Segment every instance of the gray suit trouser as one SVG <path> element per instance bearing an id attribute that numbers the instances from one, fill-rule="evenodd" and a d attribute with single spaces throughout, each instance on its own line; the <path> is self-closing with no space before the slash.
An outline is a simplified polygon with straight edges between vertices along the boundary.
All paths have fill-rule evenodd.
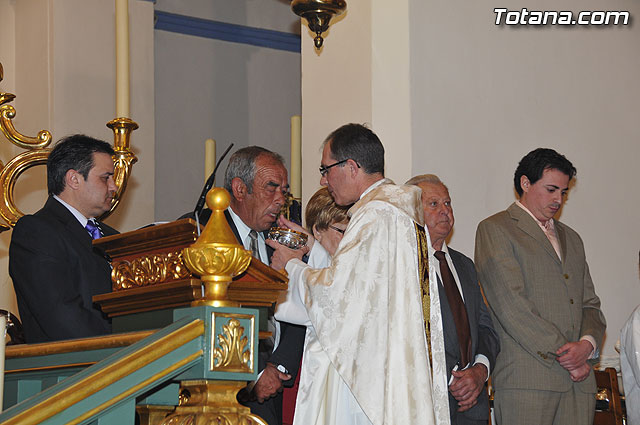
<path id="1" fill-rule="evenodd" d="M 568 392 L 511 389 L 496 391 L 494 398 L 495 419 L 497 425 L 589 425 L 593 423 L 595 408 L 595 395 L 591 393 L 584 393 L 573 386 Z"/>

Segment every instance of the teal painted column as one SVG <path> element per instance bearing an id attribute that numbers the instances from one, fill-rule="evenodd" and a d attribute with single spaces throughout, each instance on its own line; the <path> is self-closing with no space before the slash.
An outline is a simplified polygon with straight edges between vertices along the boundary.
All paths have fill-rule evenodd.
<path id="1" fill-rule="evenodd" d="M 191 379 L 252 381 L 258 378 L 258 331 L 259 313 L 257 309 L 249 308 L 199 306 L 174 310 L 174 321 L 187 317 L 204 321 L 206 330 L 203 340 L 203 359 L 197 365 L 178 377 L 180 380 Z"/>

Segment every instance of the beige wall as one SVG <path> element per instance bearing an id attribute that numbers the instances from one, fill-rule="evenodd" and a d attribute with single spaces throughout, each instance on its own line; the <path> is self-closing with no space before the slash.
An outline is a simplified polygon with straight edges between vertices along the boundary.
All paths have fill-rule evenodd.
<path id="1" fill-rule="evenodd" d="M 315 50 L 312 36 L 307 28 L 303 27 L 302 50 L 303 196 L 303 203 L 320 187 L 318 169 L 320 162 L 321 143 L 330 132 L 341 125 L 349 122 L 366 123 L 386 142 L 386 168 L 389 177 L 402 182 L 411 177 L 406 155 L 411 149 L 409 66 L 409 0 L 396 0 L 392 9 L 388 7 L 389 2 L 353 0 L 348 3 L 348 10 L 336 19 L 325 36 L 324 46 L 319 52 Z M 404 23 L 401 25 L 387 25 L 393 21 Z"/>
<path id="2" fill-rule="evenodd" d="M 607 359 L 618 357 L 613 348 L 623 323 L 640 300 L 638 257 L 640 230 L 637 220 L 640 203 L 634 170 L 640 154 L 640 122 L 637 118 L 640 107 L 640 48 L 640 29 L 639 25 L 614 27 L 536 28 L 494 26 L 493 2 L 470 2 L 414 1 L 411 17 L 412 40 L 422 40 L 412 46 L 413 142 L 412 162 L 414 173 L 435 172 L 450 186 L 457 220 L 452 245 L 472 256 L 475 228 L 480 220 L 505 208 L 515 200 L 512 179 L 517 163 L 526 153 L 537 147 L 551 147 L 566 155 L 579 172 L 560 219 L 575 229 L 583 238 L 592 276 L 608 323 L 607 337 L 603 352 Z M 640 18 L 639 2 L 549 1 L 535 3 L 535 10 L 629 10 L 633 19 Z M 509 3 L 509 9 L 533 8 L 533 4 Z"/>
<path id="3" fill-rule="evenodd" d="M 68 134 L 80 132 L 112 142 L 114 134 L 104 124 L 115 117 L 115 23 L 114 2 L 98 0 L 1 0 L 0 5 L 1 26 L 0 59 L 5 69 L 5 80 L 0 83 L 0 90 L 13 93 L 17 96 L 13 104 L 17 111 L 14 123 L 20 132 L 33 137 L 41 128 L 51 130 L 55 141 Z M 131 72 L 131 118 L 141 126 L 132 135 L 132 147 L 139 159 L 120 207 L 106 222 L 122 231 L 132 230 L 153 220 L 154 187 L 153 6 L 151 2 L 130 0 Z M 26 171 L 16 186 L 18 207 L 26 213 L 35 212 L 46 200 L 46 180 L 44 166 Z M 8 308 L 17 313 L 11 285 L 8 279 L 7 256 L 10 232 L 4 232 L 0 237 L 0 308 Z M 0 137 L 0 158 L 4 163 L 21 150 Z"/>
<path id="4" fill-rule="evenodd" d="M 505 208 L 515 200 L 511 179 L 519 159 L 536 146 L 552 147 L 565 154 L 578 169 L 578 177 L 560 218 L 582 235 L 592 275 L 608 322 L 608 331 L 603 353 L 607 362 L 618 357 L 613 348 L 622 324 L 640 300 L 638 257 L 640 229 L 636 222 L 640 205 L 635 175 L 640 151 L 640 120 L 636 119 L 640 106 L 640 49 L 640 27 L 536 28 L 494 26 L 496 2 L 412 0 L 391 3 L 380 0 L 350 0 L 347 14 L 332 25 L 322 53 L 313 52 L 311 36 L 303 34 L 303 195 L 306 200 L 318 187 L 319 144 L 331 130 L 347 122 L 370 122 L 387 148 L 387 175 L 401 183 L 414 174 L 438 173 L 449 186 L 457 219 L 451 245 L 473 257 L 475 229 L 480 220 Z M 640 18 L 640 5 L 631 1 L 600 2 L 590 1 L 536 2 L 535 10 L 630 10 L 633 19 Z M 508 5 L 511 10 L 535 5 L 520 3 Z"/>

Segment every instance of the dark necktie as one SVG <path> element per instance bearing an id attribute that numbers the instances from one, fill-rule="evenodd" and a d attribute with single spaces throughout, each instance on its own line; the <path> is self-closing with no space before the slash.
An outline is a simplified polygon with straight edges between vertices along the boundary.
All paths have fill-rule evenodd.
<path id="1" fill-rule="evenodd" d="M 94 240 L 102 237 L 102 234 L 98 225 L 92 220 L 88 220 L 87 224 L 86 224 L 85 228 Z"/>
<path id="2" fill-rule="evenodd" d="M 434 256 L 438 259 L 440 267 L 440 272 L 448 302 L 453 315 L 460 347 L 462 368 L 466 367 L 471 360 L 471 340 L 470 329 L 467 312 L 459 290 L 452 273 L 448 265 L 444 252 L 440 251 L 436 251 Z"/>
<path id="3" fill-rule="evenodd" d="M 253 254 L 251 255 L 259 260 L 261 260 L 258 243 L 258 235 L 256 231 L 252 229 L 249 233 L 250 243 L 250 248 L 252 253 Z"/>

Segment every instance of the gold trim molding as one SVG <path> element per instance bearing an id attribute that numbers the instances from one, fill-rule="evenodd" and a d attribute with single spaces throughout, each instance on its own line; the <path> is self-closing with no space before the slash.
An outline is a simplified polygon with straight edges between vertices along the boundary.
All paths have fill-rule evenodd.
<path id="1" fill-rule="evenodd" d="M 15 424 L 37 424 L 52 417 L 68 408 L 72 405 L 106 388 L 114 382 L 142 368 L 188 342 L 204 334 L 204 323 L 200 320 L 195 320 L 146 346 L 128 355 L 121 358 L 93 374 L 66 387 L 54 395 L 17 414 L 3 424 Z M 106 401 L 95 409 L 69 423 L 79 423 L 101 410 L 105 409 L 123 399 L 149 383 L 194 360 L 202 355 L 202 349 L 175 363 L 169 368 L 131 388 L 110 400 Z"/>
<path id="2" fill-rule="evenodd" d="M 131 345 L 151 335 L 156 331 L 140 331 L 121 334 L 78 339 L 35 344 L 24 344 L 9 346 L 6 349 L 6 359 L 27 357 L 43 356 L 73 352 L 125 347 Z"/>

